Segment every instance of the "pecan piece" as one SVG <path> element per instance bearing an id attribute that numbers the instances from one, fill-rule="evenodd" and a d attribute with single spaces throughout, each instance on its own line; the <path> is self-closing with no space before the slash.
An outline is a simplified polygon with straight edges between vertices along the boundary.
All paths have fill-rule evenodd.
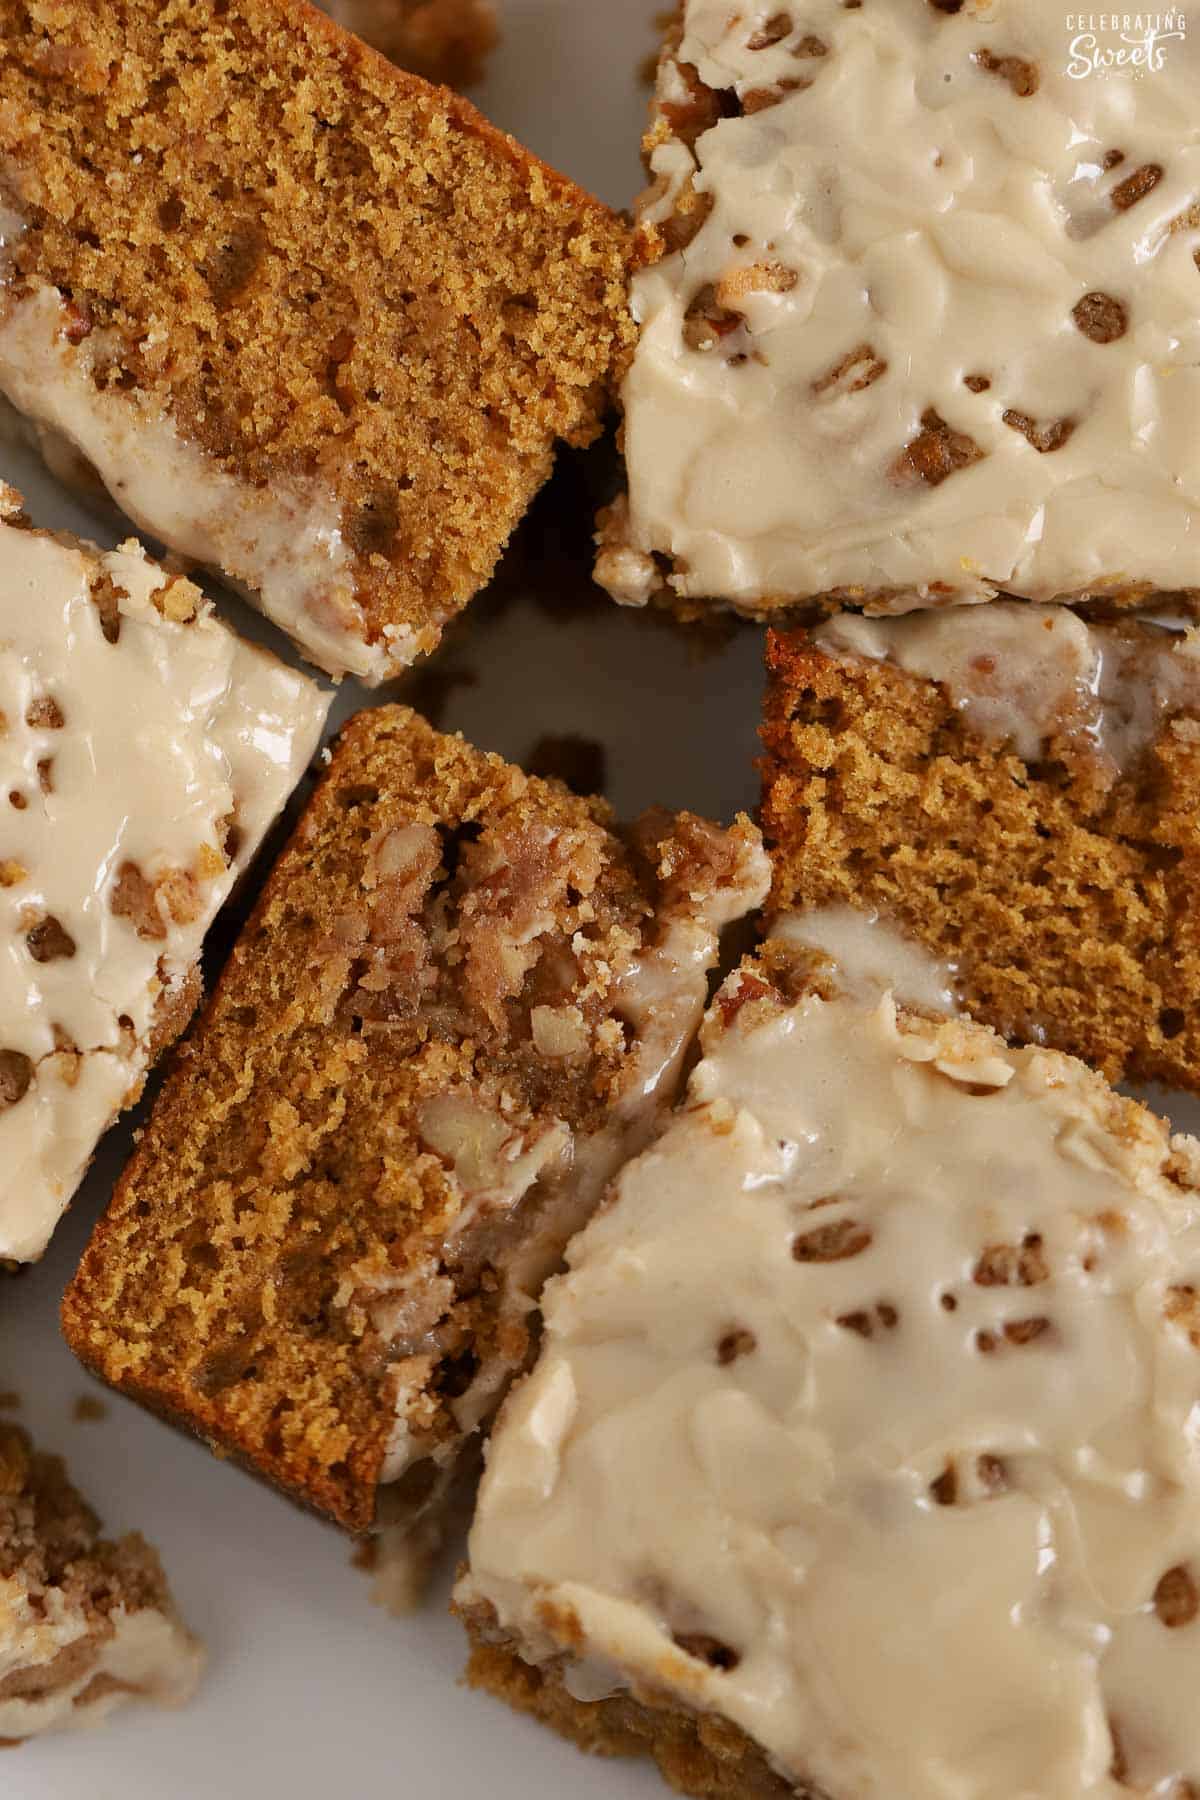
<path id="1" fill-rule="evenodd" d="M 971 437 L 950 427 L 932 407 L 921 415 L 921 432 L 907 444 L 892 466 L 892 479 L 902 482 L 922 481 L 935 488 L 955 473 L 981 460 L 985 454 Z"/>

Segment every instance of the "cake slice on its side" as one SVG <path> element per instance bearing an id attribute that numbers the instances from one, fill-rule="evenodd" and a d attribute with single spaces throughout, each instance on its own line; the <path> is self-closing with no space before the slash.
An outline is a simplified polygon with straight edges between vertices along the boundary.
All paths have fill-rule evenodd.
<path id="1" fill-rule="evenodd" d="M 110 1122 L 137 1099 L 153 1061 L 185 1026 L 200 997 L 199 959 L 205 933 L 302 775 L 318 743 L 330 696 L 221 624 L 197 587 L 157 566 L 133 540 L 110 552 L 29 527 L 14 491 L 0 483 L 0 1260 L 26 1261 L 39 1257 Z"/>
<path id="2" fill-rule="evenodd" d="M 1069 610 L 996 602 L 989 606 L 873 622 L 846 614 L 812 630 L 772 635 L 768 649 L 763 815 L 774 866 L 772 909 L 827 908 L 831 930 L 845 925 L 845 908 L 890 924 L 942 967 L 934 986 L 951 990 L 967 1011 L 1011 1039 L 1048 1044 L 1082 1058 L 1109 1076 L 1200 1090 L 1200 928 L 1194 898 L 1200 878 L 1200 640 L 1143 620 L 1090 623 Z"/>
<path id="3" fill-rule="evenodd" d="M 506 540 L 551 469 L 556 439 L 580 445 L 594 438 L 631 331 L 625 299 L 627 230 L 614 215 L 496 130 L 460 97 L 400 71 L 301 0 L 198 0 L 165 16 L 158 0 L 51 0 L 33 13 L 18 0 L 0 0 L 0 393 L 29 418 L 51 465 L 69 475 L 89 466 L 128 516 L 179 554 L 224 573 L 329 672 L 384 682 L 437 644 L 444 625 L 488 579 Z"/>
<path id="4" fill-rule="evenodd" d="M 486 57 L 495 46 L 498 35 L 495 5 L 489 0 L 319 0 L 323 8 L 341 26 L 356 33 L 402 67 L 427 80 L 457 87 L 466 87 L 480 78 Z"/>
<path id="5" fill-rule="evenodd" d="M 1062 10 L 1041 0 L 794 0 L 789 4 L 678 0 L 658 72 L 631 297 L 640 339 L 622 390 L 627 490 L 601 520 L 595 578 L 622 604 L 666 603 L 690 617 L 723 605 L 757 619 L 797 605 L 860 604 L 883 612 L 1014 593 L 1041 602 L 1102 596 L 1129 605 L 1181 589 L 1200 610 L 1197 264 L 1200 257 L 1200 35 L 1175 32 L 1151 81 L 1078 80 Z M 1114 14 L 1102 54 L 1129 56 Z"/>
<path id="6" fill-rule="evenodd" d="M 877 975 L 888 948 L 839 963 L 805 945 L 802 917 L 724 984 L 707 1019 L 686 1102 L 659 1141 L 624 1171 L 543 1297 L 543 1342 L 532 1373 L 509 1397 L 493 1432 L 457 1605 L 474 1639 L 469 1678 L 597 1752 L 652 1754 L 676 1789 L 711 1800 L 930 1800 L 963 1794 L 1051 1799 L 1200 1793 L 1200 1486 L 1191 1427 L 1200 1362 L 1200 1143 L 1180 1137 L 1076 1061 L 1044 1048 L 1011 1049 L 984 1026 L 904 1006 Z"/>
<path id="7" fill-rule="evenodd" d="M 26 1432 L 0 1421 L 0 1744 L 14 1744 L 48 1730 L 96 1723 L 133 1697 L 176 1706 L 189 1699 L 201 1674 L 205 1654 L 176 1614 L 156 1552 L 136 1534 L 114 1542 L 101 1539 L 99 1521 L 68 1480 L 61 1459 L 34 1451 Z"/>
<path id="8" fill-rule="evenodd" d="M 626 833 L 613 829 L 607 809 L 436 732 L 405 708 L 387 707 L 355 717 L 170 1077 L 63 1303 L 63 1325 L 73 1350 L 106 1381 L 192 1430 L 356 1533 L 399 1522 L 428 1548 L 452 1477 L 529 1352 L 537 1294 L 616 1166 L 646 1143 L 673 1097 L 705 1003 L 721 926 L 761 902 L 769 878 L 758 834 L 744 819 L 725 831 L 689 815 L 648 814 Z"/>

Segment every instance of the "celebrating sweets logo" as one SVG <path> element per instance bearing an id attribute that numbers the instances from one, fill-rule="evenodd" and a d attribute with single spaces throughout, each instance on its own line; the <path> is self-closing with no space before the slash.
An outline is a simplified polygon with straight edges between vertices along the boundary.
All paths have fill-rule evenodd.
<path id="1" fill-rule="evenodd" d="M 1078 81 L 1093 76 L 1127 75 L 1137 77 L 1161 71 L 1173 46 L 1186 39 L 1187 18 L 1182 9 L 1170 8 L 1161 12 L 1118 12 L 1072 13 L 1067 15 L 1067 30 L 1071 37 L 1067 75 Z"/>

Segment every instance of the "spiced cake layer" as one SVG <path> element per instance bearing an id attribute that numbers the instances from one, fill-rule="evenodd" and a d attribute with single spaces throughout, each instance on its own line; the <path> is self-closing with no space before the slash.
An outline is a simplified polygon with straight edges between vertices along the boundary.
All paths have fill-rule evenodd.
<path id="1" fill-rule="evenodd" d="M 391 706 L 355 717 L 167 1083 L 63 1304 L 69 1344 L 103 1379 L 184 1425 L 355 1532 L 398 1522 L 427 1539 L 455 1471 L 529 1353 L 536 1295 L 616 1166 L 645 1143 L 672 1099 L 703 1009 L 720 927 L 763 899 L 768 871 L 757 832 L 743 819 L 725 831 L 687 814 L 652 813 L 618 833 L 606 808 L 435 731 L 407 709 Z"/>
<path id="2" fill-rule="evenodd" d="M 104 1540 L 98 1519 L 69 1482 L 61 1459 L 35 1451 L 26 1433 L 10 1423 L 0 1422 L 0 1744 L 11 1745 L 46 1731 L 96 1723 L 133 1697 L 179 1706 L 191 1696 L 203 1667 L 204 1653 L 176 1613 L 156 1552 L 138 1535 Z"/>
<path id="3" fill-rule="evenodd" d="M 625 299 L 626 229 L 611 213 L 490 126 L 460 97 L 402 72 L 299 0 L 96 0 L 90 6 L 0 1 L 0 392 L 31 420 L 54 467 L 87 465 L 140 528 L 241 586 L 325 670 L 380 683 L 436 644 L 444 624 L 487 579 L 508 536 L 550 470 L 556 439 L 583 444 L 597 433 L 609 383 L 630 332 Z"/>
<path id="4" fill-rule="evenodd" d="M 622 391 L 628 493 L 602 522 L 597 578 L 621 602 L 641 605 L 656 595 L 691 613 L 714 601 L 755 617 L 800 602 L 834 599 L 889 611 L 1010 592 L 1039 601 L 1100 594 L 1132 602 L 1157 589 L 1200 597 L 1200 468 L 1197 282 L 1200 251 L 1200 34 L 1174 31 L 1156 41 L 1155 69 L 1079 75 L 1067 13 L 1043 0 L 807 0 L 731 7 L 726 0 L 682 0 L 663 55 L 646 151 L 652 184 L 640 205 L 640 251 L 631 298 L 641 337 Z M 1100 14 L 1101 51 L 1124 53 L 1119 14 Z"/>
<path id="5" fill-rule="evenodd" d="M 27 1261 L 40 1255 L 110 1122 L 138 1097 L 152 1062 L 185 1025 L 200 995 L 199 957 L 205 933 L 311 760 L 328 708 L 330 696 L 221 624 L 195 585 L 160 568 L 132 539 L 111 552 L 30 527 L 14 491 L 0 484 L 0 1260 Z"/>
<path id="6" fill-rule="evenodd" d="M 803 919 L 725 983 L 708 1018 L 686 1102 L 659 1141 L 625 1169 L 545 1294 L 543 1343 L 533 1373 L 510 1394 L 493 1433 L 458 1604 L 475 1639 L 470 1678 L 599 1752 L 649 1751 L 680 1791 L 727 1800 L 805 1795 L 828 1800 L 1081 1800 L 1200 1792 L 1200 1507 L 1192 1424 L 1200 1351 L 1200 1149 L 1076 1061 L 1044 1048 L 1011 1049 L 986 1027 L 907 1007 L 875 971 L 803 947 Z"/>
<path id="7" fill-rule="evenodd" d="M 429 81 L 463 87 L 477 80 L 498 36 L 496 10 L 491 0 L 321 0 L 322 6 L 339 25 L 355 33 L 403 67 Z"/>
<path id="8" fill-rule="evenodd" d="M 1083 1058 L 1108 1076 L 1200 1089 L 1200 936 L 1194 898 L 1200 875 L 1200 642 L 1195 635 L 1140 620 L 1088 621 L 1068 609 L 999 602 L 988 607 L 870 620 L 847 614 L 809 630 L 770 635 L 762 815 L 774 866 L 772 909 L 821 908 L 879 918 L 942 966 L 940 982 L 969 1012 L 1012 1039 L 1053 1045 Z"/>

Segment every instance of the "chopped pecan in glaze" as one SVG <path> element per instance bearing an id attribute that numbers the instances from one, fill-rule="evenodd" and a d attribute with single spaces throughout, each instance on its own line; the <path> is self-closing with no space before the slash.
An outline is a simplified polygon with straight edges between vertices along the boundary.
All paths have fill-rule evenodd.
<path id="1" fill-rule="evenodd" d="M 921 431 L 906 446 L 891 468 L 892 480 L 904 483 L 920 481 L 935 488 L 955 473 L 983 459 L 985 453 L 969 435 L 954 430 L 932 407 L 921 415 Z"/>

